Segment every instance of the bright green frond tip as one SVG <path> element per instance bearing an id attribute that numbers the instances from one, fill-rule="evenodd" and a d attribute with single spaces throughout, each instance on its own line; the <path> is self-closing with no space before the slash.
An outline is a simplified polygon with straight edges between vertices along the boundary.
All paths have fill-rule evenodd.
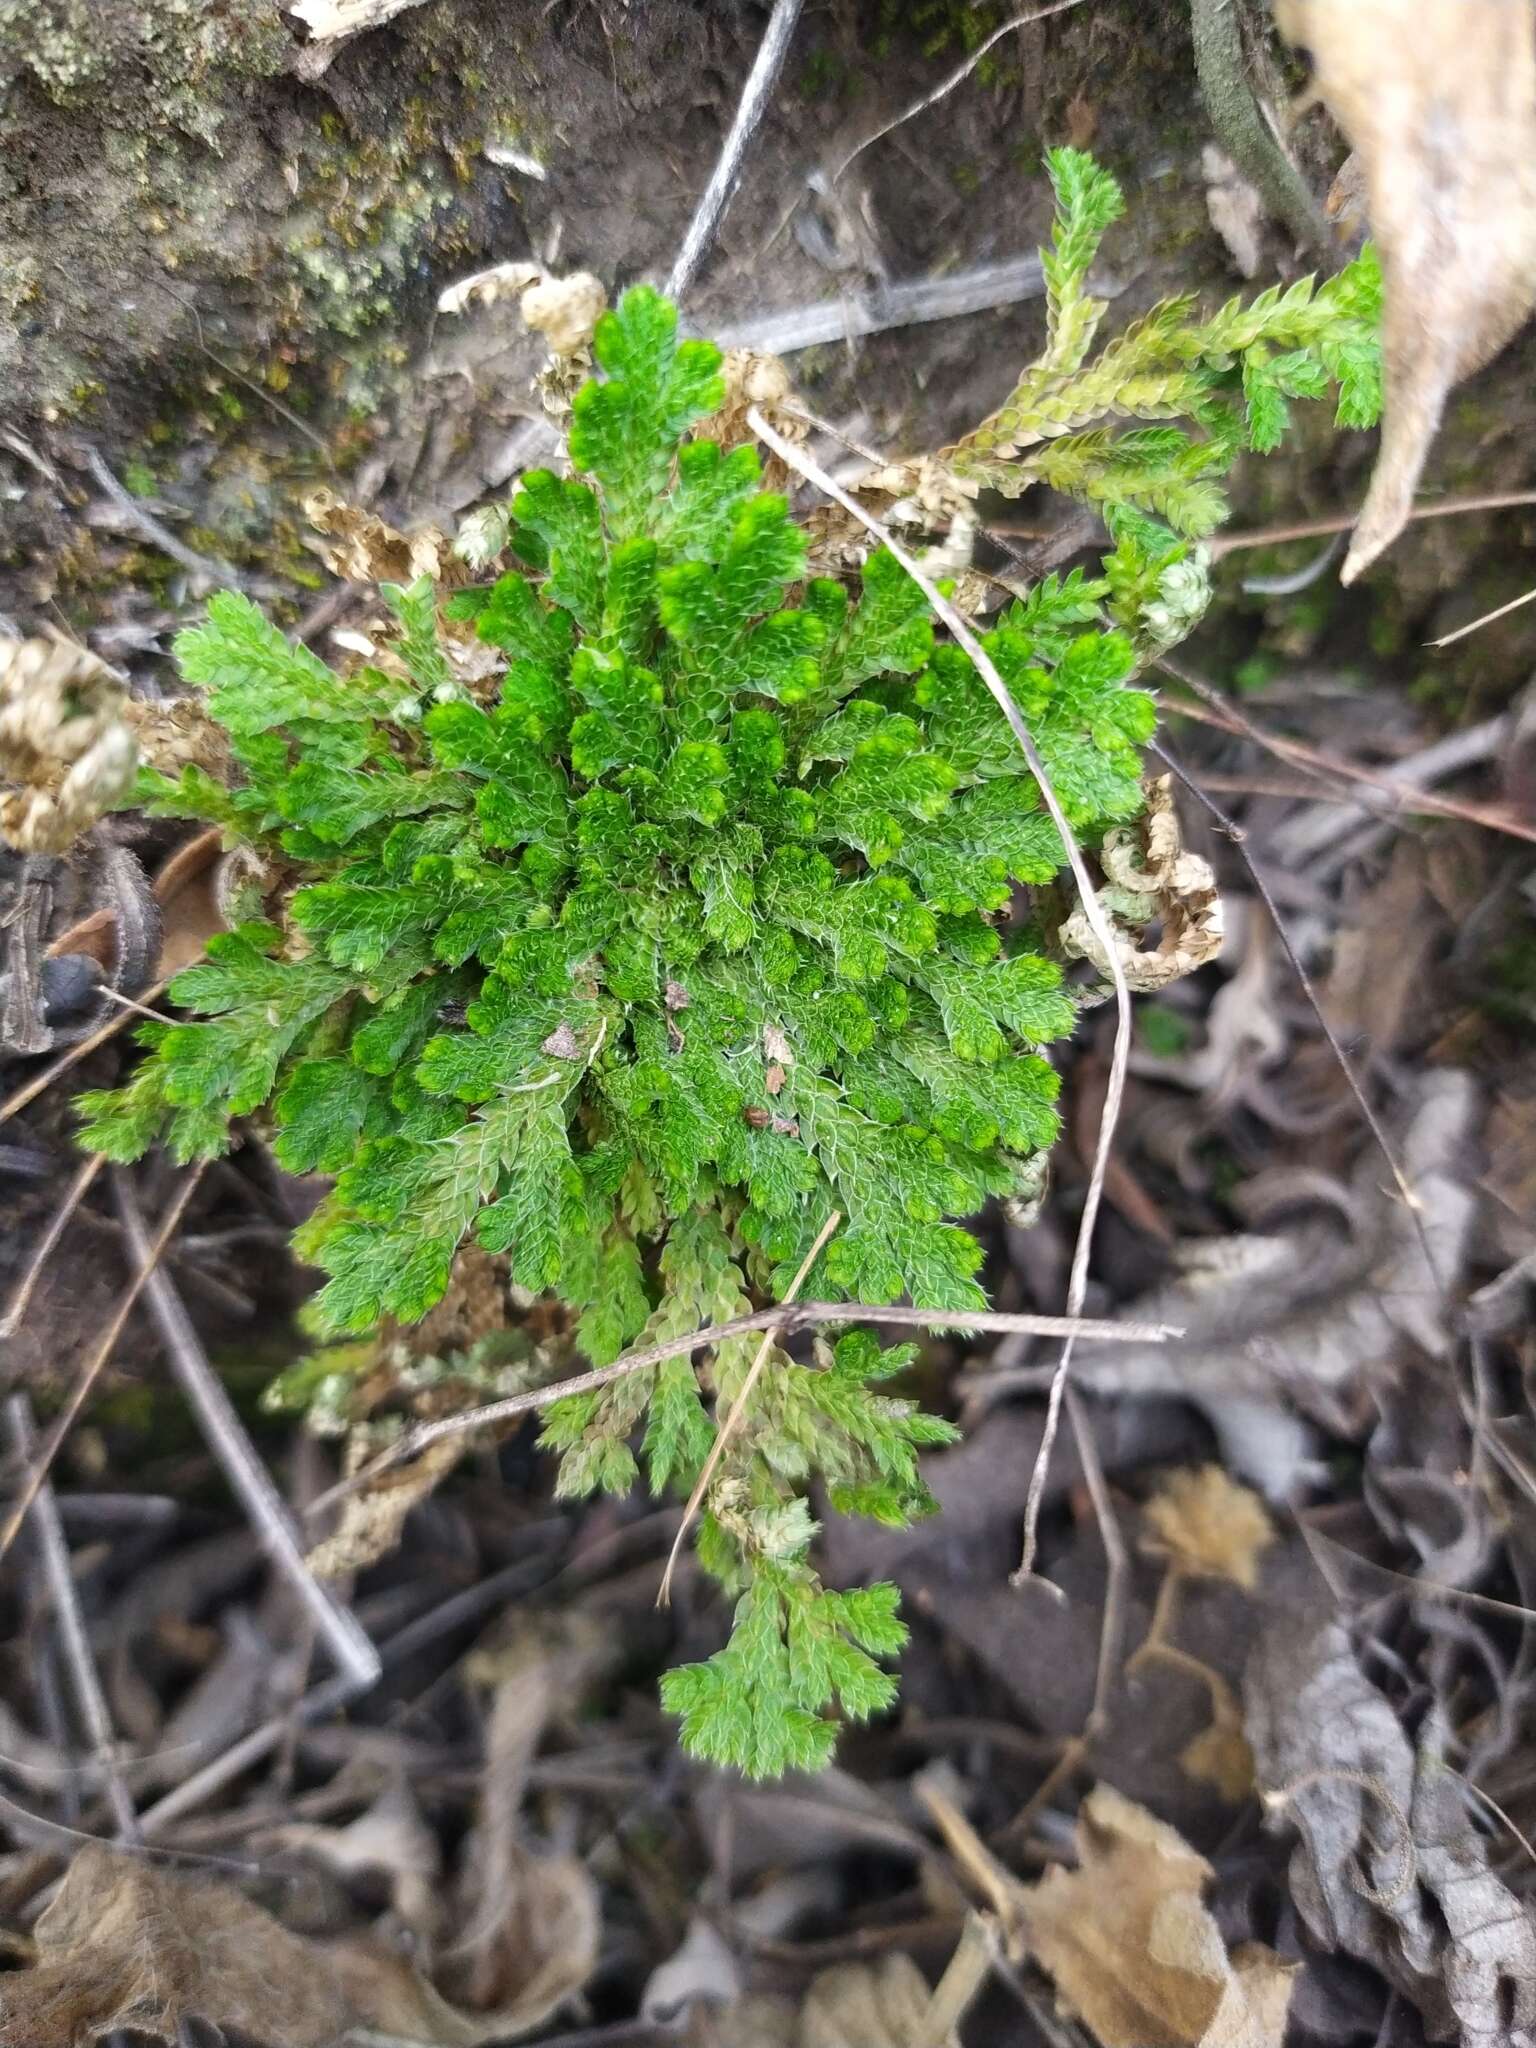
<path id="1" fill-rule="evenodd" d="M 964 653 L 940 640 L 921 589 L 881 550 L 845 579 L 819 574 L 811 533 L 728 430 L 719 350 L 680 335 L 675 307 L 636 287 L 597 326 L 595 378 L 574 398 L 567 471 L 531 471 L 467 555 L 505 573 L 451 594 L 426 579 L 384 590 L 395 633 L 379 664 L 338 675 L 234 593 L 216 597 L 176 654 L 230 741 L 230 778 L 146 776 L 141 794 L 159 813 L 209 819 L 265 857 L 266 917 L 218 938 L 169 991 L 182 1020 L 141 1026 L 142 1057 L 123 1087 L 81 1097 L 84 1142 L 121 1161 L 162 1142 L 183 1162 L 224 1152 L 239 1119 L 255 1119 L 285 1170 L 332 1180 L 295 1242 L 327 1278 L 314 1312 L 337 1335 L 419 1320 L 443 1295 L 466 1242 L 496 1254 L 519 1289 L 558 1294 L 593 1365 L 725 1322 L 781 1295 L 834 1210 L 843 1220 L 806 1280 L 809 1296 L 960 1311 L 985 1306 L 968 1216 L 1034 1186 L 1059 1124 L 1047 1048 L 1073 1030 L 1077 1001 L 1043 947 L 1025 894 L 1056 882 L 1065 854 L 1007 726 Z M 1067 816 L 1088 844 L 1137 814 L 1154 708 L 1137 675 L 1198 620 L 1208 592 L 1191 540 L 1224 516 L 1223 479 L 1242 449 L 1275 446 L 1300 404 L 1331 396 L 1341 421 L 1366 422 L 1380 405 L 1375 259 L 1200 316 L 1188 302 L 1156 309 L 1092 355 L 1106 306 L 1089 288 L 1101 241 L 1123 211 L 1116 181 L 1081 151 L 1052 152 L 1058 216 L 1046 264 L 1048 343 L 1001 411 L 943 457 L 965 484 L 1047 483 L 1099 509 L 1113 538 L 1100 575 L 1049 576 L 988 622 L 987 647 L 1031 725 Z M 914 1354 L 849 1328 L 762 1372 L 710 1481 L 697 1556 L 737 1603 L 728 1646 L 664 1683 L 690 1751 L 757 1776 L 826 1762 L 838 1722 L 886 1710 L 903 1633 L 890 1586 L 835 1592 L 819 1583 L 808 1493 L 897 1529 L 931 1509 L 920 1458 L 953 1433 L 891 1388 Z M 742 1338 L 551 1405 L 545 1424 L 562 1494 L 695 1484 L 756 1353 Z"/>

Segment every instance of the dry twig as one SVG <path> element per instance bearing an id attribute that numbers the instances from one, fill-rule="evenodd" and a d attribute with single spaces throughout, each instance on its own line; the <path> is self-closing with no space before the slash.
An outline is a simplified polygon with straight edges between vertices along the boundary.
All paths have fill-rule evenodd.
<path id="1" fill-rule="evenodd" d="M 192 1167 L 177 1188 L 152 1243 L 146 1240 L 143 1258 L 106 1329 L 78 1376 L 64 1407 L 45 1440 L 37 1458 L 22 1479 L 17 1496 L 0 1530 L 0 1559 L 4 1559 L 46 1479 L 61 1446 L 95 1386 L 139 1298 L 159 1264 L 203 1175 L 202 1162 Z"/>
<path id="2" fill-rule="evenodd" d="M 1117 1026 L 1099 1132 L 1074 1249 L 1066 1303 L 1068 1318 L 1079 1318 L 1086 1290 L 1093 1237 L 1127 1073 L 1131 1028 L 1130 996 L 1119 949 L 1076 840 L 1033 739 L 1003 679 L 965 619 L 884 525 L 795 446 L 788 442 L 754 408 L 747 414 L 751 429 L 793 469 L 842 506 L 884 545 L 924 592 L 935 611 L 972 662 L 1004 716 L 1037 783 L 1045 807 L 1061 839 L 1088 924 L 1104 952 L 1115 995 Z M 1017 1585 L 1033 1575 L 1040 1505 L 1061 1411 L 1076 1333 L 1067 1334 L 1051 1386 L 1045 1428 L 1030 1481 L 1025 1510 L 1021 1560 L 1013 1579 Z"/>
<path id="3" fill-rule="evenodd" d="M 152 1249 L 131 1177 L 123 1168 L 112 1169 L 113 1196 L 132 1257 L 138 1263 L 150 1308 L 176 1377 L 207 1441 L 238 1497 L 269 1560 L 289 1584 L 355 1694 L 367 1690 L 378 1681 L 381 1669 L 377 1650 L 356 1619 L 309 1570 L 290 1512 L 241 1424 L 222 1382 L 214 1372 L 172 1280 L 151 1262 Z"/>
<path id="4" fill-rule="evenodd" d="M 89 1643 L 53 1488 L 45 1478 L 37 1489 L 30 1514 L 58 1636 L 82 1728 L 104 1780 L 119 1839 L 130 1844 L 138 1840 L 137 1818 L 118 1763 L 110 1716 Z M 5 1418 L 11 1447 L 23 1470 L 35 1460 L 37 1452 L 30 1401 L 19 1391 L 6 1399 Z"/>
<path id="5" fill-rule="evenodd" d="M 986 37 L 957 69 L 938 86 L 856 144 L 831 173 L 829 182 L 835 185 L 858 156 L 874 144 L 941 101 L 969 77 L 998 41 L 1009 34 L 1081 4 L 1081 0 L 1054 0 L 1054 4 L 1038 8 L 1005 21 Z"/>
<path id="6" fill-rule="evenodd" d="M 672 1578 L 685 1539 L 722 1457 L 739 1426 L 747 1404 L 782 1329 L 782 1324 L 769 1324 L 743 1383 L 713 1444 L 687 1502 L 667 1560 L 657 1596 L 658 1606 L 669 1605 Z M 821 1252 L 842 1221 L 841 1212 L 832 1211 L 784 1293 L 783 1305 L 792 1306 Z"/>
<path id="7" fill-rule="evenodd" d="M 778 0 L 748 76 L 719 158 L 675 260 L 664 291 L 676 303 L 686 292 L 712 239 L 732 195 L 750 138 L 761 120 L 782 67 L 803 0 Z"/>

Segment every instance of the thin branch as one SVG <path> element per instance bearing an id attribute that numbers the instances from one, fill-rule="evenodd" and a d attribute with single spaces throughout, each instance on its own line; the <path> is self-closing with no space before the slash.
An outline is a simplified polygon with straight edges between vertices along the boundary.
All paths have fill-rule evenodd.
<path id="1" fill-rule="evenodd" d="M 1358 522 L 1358 510 L 1309 520 L 1214 536 L 1202 543 L 1213 560 L 1230 553 L 1347 532 Z M 1410 522 L 1536 505 L 1536 491 L 1524 490 L 1450 497 L 1414 506 L 1409 515 Z"/>
<path id="2" fill-rule="evenodd" d="M 1010 33 L 1082 4 L 1082 0 L 1055 0 L 1055 4 L 1042 7 L 1009 19 L 996 28 L 946 80 L 855 145 L 830 174 L 829 184 L 835 185 L 858 156 L 874 144 L 941 101 L 968 78 L 998 41 Z"/>
<path id="3" fill-rule="evenodd" d="M 312 1619 L 339 1670 L 359 1692 L 376 1684 L 381 1671 L 377 1650 L 351 1612 L 339 1604 L 308 1567 L 291 1514 L 241 1424 L 223 1384 L 214 1372 L 174 1284 L 164 1271 L 153 1268 L 147 1230 L 130 1175 L 120 1167 L 111 1171 L 114 1199 L 132 1257 L 141 1267 L 149 1309 L 159 1330 L 175 1376 L 209 1446 L 245 1509 L 267 1558 L 289 1584 L 305 1613 Z"/>
<path id="4" fill-rule="evenodd" d="M 871 334 L 993 310 L 1045 295 L 1043 266 L 1037 252 L 939 277 L 927 277 L 771 313 L 716 330 L 714 337 L 722 348 L 748 348 L 769 354 L 788 355 L 812 346 L 851 341 Z M 1101 294 L 1108 296 L 1120 288 L 1109 280 L 1097 280 Z"/>
<path id="5" fill-rule="evenodd" d="M 199 555 L 150 514 L 145 506 L 126 489 L 94 448 L 86 447 L 85 464 L 93 479 L 141 538 L 211 586 L 226 583 L 235 588 L 244 588 L 244 578 L 229 564 Z"/>
<path id="6" fill-rule="evenodd" d="M 622 1355 L 611 1365 L 416 1427 L 350 1477 L 329 1489 L 310 1505 L 313 1513 L 370 1484 L 376 1477 L 415 1456 L 442 1437 L 498 1424 L 546 1407 L 565 1398 L 597 1391 L 636 1371 L 643 1370 L 739 1336 L 771 1328 L 783 1335 L 827 1323 L 871 1322 L 879 1325 L 936 1330 L 996 1331 L 1105 1342 L 1160 1343 L 1184 1334 L 1181 1328 L 1167 1325 L 994 1311 L 966 1311 L 848 1302 L 800 1302 L 780 1304 Z"/>
<path id="7" fill-rule="evenodd" d="M 1449 1313 L 1449 1298 L 1424 1221 L 1422 1200 L 1413 1189 L 1393 1144 L 1369 1100 L 1354 1067 L 1323 1008 L 1318 992 L 1293 942 L 1266 879 L 1248 851 L 1244 829 L 1218 806 L 1161 743 L 1154 741 L 1149 746 L 1204 808 L 1233 844 L 1266 911 L 1306 1002 L 1312 1011 L 1368 1129 L 1389 1170 L 1411 1218 L 1429 1274 Z"/>
<path id="8" fill-rule="evenodd" d="M 1109 1696 L 1117 1670 L 1126 1594 L 1130 1575 L 1130 1560 L 1111 1498 L 1091 1421 L 1078 1393 L 1069 1387 L 1064 1400 L 1106 1555 L 1107 1578 L 1093 1697 L 1083 1735 L 1090 1742 L 1102 1731 L 1107 1715 Z"/>
<path id="9" fill-rule="evenodd" d="M 694 215 L 665 287 L 667 297 L 680 301 L 713 239 L 733 192 L 750 139 L 763 116 L 782 67 L 803 0 L 778 0 L 746 82 L 718 161 Z"/>
<path id="10" fill-rule="evenodd" d="M 1066 1308 L 1069 1319 L 1079 1317 L 1086 1292 L 1093 1238 L 1126 1080 L 1131 1032 L 1130 996 L 1118 944 L 1076 840 L 1027 725 L 995 665 L 961 613 L 881 523 L 799 449 L 785 440 L 754 407 L 747 415 L 750 428 L 790 466 L 842 506 L 878 539 L 924 592 L 935 611 L 972 662 L 1004 716 L 1037 783 L 1044 804 L 1061 838 L 1087 921 L 1105 955 L 1115 995 L 1117 1026 L 1098 1137 L 1073 1254 Z M 1017 1586 L 1033 1574 L 1039 1512 L 1074 1346 L 1074 1334 L 1067 1334 L 1051 1387 L 1045 1427 L 1030 1482 L 1025 1508 L 1021 1562 L 1012 1580 Z"/>
<path id="11" fill-rule="evenodd" d="M 124 1008 L 69 1049 L 0 1104 L 0 1126 L 5 1123 L 50 1087 L 55 1079 L 121 1030 L 132 1020 L 132 1013 Z M 164 991 L 173 977 L 165 977 L 145 992 L 145 1000 L 153 1001 Z"/>
<path id="12" fill-rule="evenodd" d="M 689 1497 L 671 1547 L 657 1595 L 657 1606 L 669 1605 L 672 1578 L 685 1539 L 727 1447 L 737 1431 L 748 1402 L 784 1325 L 770 1322 L 722 1428 L 716 1434 L 711 1450 Z M 784 1293 L 782 1306 L 792 1306 L 821 1252 L 842 1221 L 841 1212 L 834 1210 L 828 1217 Z"/>
<path id="13" fill-rule="evenodd" d="M 1247 738 L 1271 754 L 1307 771 L 1345 783 L 1365 784 L 1390 794 L 1395 810 L 1453 817 L 1536 844 L 1536 827 L 1509 810 L 1440 796 L 1426 790 L 1406 790 L 1389 770 L 1371 769 L 1333 757 L 1260 727 L 1205 680 L 1163 654 L 1154 665 L 1189 689 L 1205 708 L 1183 704 L 1168 704 L 1167 711 Z"/>
<path id="14" fill-rule="evenodd" d="M 110 1715 L 90 1647 L 54 1492 L 46 1478 L 39 1486 L 29 1513 L 60 1643 L 83 1732 L 103 1776 L 119 1840 L 131 1844 L 138 1840 L 137 1818 L 119 1766 Z M 37 1452 L 31 1407 L 27 1394 L 18 1391 L 5 1401 L 5 1422 L 11 1446 L 23 1470 L 35 1460 Z"/>
<path id="15" fill-rule="evenodd" d="M 1430 648 L 1443 649 L 1478 631 L 1483 627 L 1500 619 L 1536 599 L 1536 588 L 1532 588 L 1519 596 L 1492 610 L 1481 615 L 1465 625 L 1427 644 Z"/>
<path id="16" fill-rule="evenodd" d="M 13 1337 L 21 1327 L 32 1296 L 47 1264 L 90 1186 L 105 1163 L 104 1155 L 92 1154 L 79 1168 L 44 1231 L 0 1319 L 0 1341 Z"/>
<path id="17" fill-rule="evenodd" d="M 163 1221 L 152 1242 L 146 1245 L 144 1257 L 96 1347 L 78 1375 L 64 1407 L 44 1441 L 37 1459 L 24 1476 L 16 1499 L 0 1530 L 0 1559 L 4 1559 L 41 1488 L 64 1441 L 95 1386 L 140 1297 L 166 1251 L 205 1169 L 201 1161 L 186 1174 L 167 1208 Z"/>

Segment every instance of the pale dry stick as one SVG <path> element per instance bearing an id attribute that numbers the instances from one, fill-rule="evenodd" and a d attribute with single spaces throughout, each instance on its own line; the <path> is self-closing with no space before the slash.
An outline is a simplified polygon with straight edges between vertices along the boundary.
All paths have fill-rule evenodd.
<path id="1" fill-rule="evenodd" d="M 721 348 L 745 348 L 768 354 L 787 355 L 814 346 L 855 340 L 877 333 L 959 317 L 1021 303 L 1045 295 L 1044 272 L 1038 252 L 941 277 L 924 278 L 788 309 L 717 330 L 713 337 Z M 1099 296 L 1114 297 L 1123 288 L 1115 279 L 1094 279 Z"/>
<path id="2" fill-rule="evenodd" d="M 1536 599 L 1536 587 L 1500 606 L 1479 616 L 1467 624 L 1439 638 L 1426 643 L 1432 649 L 1444 649 L 1495 622 Z"/>
<path id="3" fill-rule="evenodd" d="M 223 1384 L 214 1372 L 174 1284 L 163 1270 L 149 1266 L 151 1250 L 143 1215 L 129 1174 L 122 1168 L 112 1169 L 113 1196 L 131 1254 L 143 1272 L 147 1302 L 183 1394 L 209 1446 L 245 1510 L 271 1564 L 289 1584 L 305 1614 L 312 1620 L 338 1670 L 359 1693 L 376 1685 L 381 1672 L 378 1651 L 352 1613 L 336 1601 L 308 1567 L 291 1514 L 241 1424 Z"/>
<path id="4" fill-rule="evenodd" d="M 722 1428 L 716 1434 L 709 1455 L 687 1501 L 666 1562 L 656 1600 L 657 1606 L 669 1605 L 672 1579 L 683 1545 L 725 1451 L 739 1427 L 748 1402 L 783 1327 L 781 1323 L 769 1324 Z M 841 1212 L 834 1210 L 827 1218 L 785 1292 L 781 1306 L 792 1306 L 821 1252 L 842 1221 Z"/>
<path id="5" fill-rule="evenodd" d="M 137 1817 L 120 1769 L 110 1716 L 88 1639 L 54 1492 L 46 1479 L 38 1488 L 30 1514 L 63 1656 L 83 1731 L 102 1773 L 119 1841 L 131 1844 L 137 1841 Z M 31 1406 L 26 1394 L 18 1391 L 5 1401 L 5 1421 L 12 1450 L 24 1468 L 34 1460 L 37 1450 Z"/>
<path id="6" fill-rule="evenodd" d="M 1037 783 L 1044 804 L 1060 836 L 1087 921 L 1104 954 L 1115 993 L 1117 1025 L 1099 1131 L 1073 1254 L 1066 1306 L 1067 1317 L 1079 1318 L 1085 1297 L 1094 1231 L 1101 1202 L 1112 1142 L 1124 1094 L 1131 1035 L 1130 995 L 1116 938 L 1034 740 L 1003 679 L 965 618 L 878 518 L 873 516 L 793 444 L 783 439 L 754 406 L 746 417 L 753 432 L 795 471 L 841 505 L 881 542 L 923 591 L 934 610 L 972 662 L 1004 716 Z M 1074 1334 L 1068 1334 L 1051 1384 L 1045 1426 L 1026 1498 L 1021 1559 L 1011 1581 L 1017 1586 L 1033 1576 L 1040 1508 L 1074 1345 Z"/>
<path id="7" fill-rule="evenodd" d="M 961 2023 L 991 1972 L 995 1947 L 985 1917 L 973 1910 L 966 1917 L 959 1941 L 911 2037 L 913 2048 L 949 2048 Z"/>
<path id="8" fill-rule="evenodd" d="M 142 538 L 200 579 L 214 587 L 222 582 L 236 588 L 245 588 L 244 578 L 228 563 L 201 556 L 182 542 L 158 520 L 126 489 L 94 448 L 86 448 L 85 463 L 93 479 Z"/>
<path id="9" fill-rule="evenodd" d="M 1127 1585 L 1130 1577 L 1130 1560 L 1113 1506 L 1092 1425 L 1080 1396 L 1069 1387 L 1064 1400 L 1083 1468 L 1083 1474 L 1106 1553 L 1106 1588 L 1093 1696 L 1083 1735 L 1087 1743 L 1103 1729 L 1117 1662 Z"/>
<path id="10" fill-rule="evenodd" d="M 666 296 L 676 302 L 683 297 L 712 241 L 735 188 L 750 139 L 762 119 L 783 64 L 803 0 L 777 0 L 747 78 L 734 117 L 708 185 L 699 202 L 665 286 Z"/>
<path id="11" fill-rule="evenodd" d="M 835 185 L 858 156 L 874 144 L 941 101 L 966 80 L 998 41 L 1011 33 L 1082 4 L 1082 0 L 1055 0 L 1055 4 L 1044 6 L 1014 17 L 999 25 L 945 81 L 854 146 L 831 173 L 829 183 Z"/>
<path id="12" fill-rule="evenodd" d="M 130 1011 L 122 1010 L 69 1049 L 42 1071 L 0 1103 L 0 1126 L 5 1123 L 45 1091 L 64 1072 L 124 1028 L 133 1019 Z M 147 1000 L 155 1000 L 167 987 L 172 977 L 164 977 L 145 992 Z"/>
<path id="13" fill-rule="evenodd" d="M 0 1341 L 13 1337 L 21 1327 L 33 1294 L 47 1264 L 80 1204 L 105 1162 L 103 1154 L 91 1154 L 82 1164 L 46 1227 L 0 1319 Z"/>
<path id="14" fill-rule="evenodd" d="M 0 1528 L 0 1561 L 5 1557 L 48 1474 L 64 1440 L 94 1388 L 140 1297 L 166 1252 L 205 1168 L 201 1161 L 188 1171 L 168 1206 L 163 1221 L 152 1242 L 147 1241 L 143 1261 L 127 1287 L 107 1327 L 77 1378 L 63 1409 L 45 1439 L 37 1460 L 24 1476 L 19 1494 Z"/>
<path id="15" fill-rule="evenodd" d="M 773 1327 L 783 1333 L 831 1322 L 860 1322 L 941 1330 L 1014 1332 L 1066 1339 L 1081 1337 L 1092 1341 L 1161 1343 L 1184 1334 L 1179 1326 L 995 1311 L 972 1311 L 849 1302 L 798 1302 L 757 1311 L 661 1343 L 626 1353 L 610 1365 L 417 1427 L 406 1433 L 356 1473 L 328 1489 L 310 1505 L 312 1514 L 359 1490 L 385 1472 L 415 1456 L 442 1437 L 499 1423 L 543 1408 L 565 1398 L 597 1391 L 633 1373 L 732 1338 Z"/>

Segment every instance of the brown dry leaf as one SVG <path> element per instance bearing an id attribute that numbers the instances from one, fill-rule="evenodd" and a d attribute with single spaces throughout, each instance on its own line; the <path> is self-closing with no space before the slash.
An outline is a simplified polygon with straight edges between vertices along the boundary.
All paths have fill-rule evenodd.
<path id="1" fill-rule="evenodd" d="M 1155 1539 L 1151 1547 L 1168 1556 L 1175 1570 L 1193 1575 L 1226 1578 L 1249 1592 L 1257 1585 L 1259 1554 L 1275 1540 L 1272 1523 L 1258 1495 L 1229 1477 L 1220 1465 L 1209 1464 L 1195 1471 L 1183 1470 L 1170 1473 L 1143 1512 Z"/>
<path id="2" fill-rule="evenodd" d="M 340 500 L 330 490 L 318 487 L 304 501 L 305 514 L 317 531 L 336 543 L 323 552 L 322 560 L 332 573 L 355 584 L 386 582 L 407 584 L 423 575 L 441 580 L 449 553 L 446 537 L 435 528 L 425 528 L 419 533 L 407 537 L 374 514 Z"/>
<path id="3" fill-rule="evenodd" d="M 1223 907 L 1211 866 L 1202 857 L 1185 851 L 1169 775 L 1148 781 L 1146 810 L 1134 825 L 1107 832 L 1099 857 L 1108 882 L 1099 897 L 1119 940 L 1119 956 L 1128 986 L 1139 993 L 1161 989 L 1218 957 L 1224 938 Z M 1062 923 L 1058 939 L 1068 956 L 1086 959 L 1105 975 L 1109 974 L 1109 959 L 1081 906 Z M 1162 925 L 1159 943 L 1150 952 L 1139 949 L 1138 933 L 1155 919 Z"/>
<path id="4" fill-rule="evenodd" d="M 1430 2039 L 1454 2038 L 1479 2048 L 1525 2048 L 1536 2033 L 1536 1919 L 1488 1865 L 1488 1840 L 1472 1826 L 1461 1778 L 1443 1761 L 1448 1732 L 1438 1705 L 1427 1715 L 1415 1752 L 1390 1701 L 1364 1676 L 1346 1630 L 1328 1614 L 1276 1614 L 1250 1660 L 1244 1686 L 1247 1727 L 1265 1800 L 1277 1825 L 1300 1833 L 1289 1867 L 1290 1893 L 1312 1938 L 1326 1951 L 1344 1951 L 1375 1966 L 1420 2009 Z"/>
<path id="5" fill-rule="evenodd" d="M 1091 2027 L 1104 2048 L 1281 2048 L 1294 1969 L 1268 1949 L 1254 1943 L 1228 1954 L 1216 1924 L 1200 1898 L 1212 1868 L 1173 1829 L 1105 1784 L 1086 1797 L 1077 1823 L 1078 1869 L 1055 1868 L 1019 1897 L 1025 1933 L 1032 1952 L 1055 1980 L 1059 1998 Z"/>
<path id="6" fill-rule="evenodd" d="M 1342 574 L 1351 583 L 1401 532 L 1450 388 L 1492 358 L 1524 323 L 1536 301 L 1536 25 L 1526 0 L 1279 0 L 1274 13 L 1284 35 L 1312 52 L 1318 88 L 1361 161 L 1371 228 L 1380 249 L 1385 283 L 1384 341 L 1386 400 L 1380 455 Z"/>
<path id="7" fill-rule="evenodd" d="M 370 1871 L 384 1872 L 390 1880 L 390 1902 L 395 1915 L 420 1938 L 430 1940 L 437 1931 L 444 1904 L 440 1888 L 441 1854 L 436 1832 L 426 1824 L 415 1796 L 403 1776 L 395 1776 L 368 1807 L 345 1827 L 298 1822 L 274 1829 L 267 1839 L 274 1848 L 306 1852 L 343 1878 Z"/>
<path id="8" fill-rule="evenodd" d="M 1477 1200 L 1464 1160 L 1479 1103 L 1469 1076 L 1450 1068 L 1425 1071 L 1397 1150 L 1419 1207 L 1415 1218 L 1389 1183 L 1375 1147 L 1365 1147 L 1339 1208 L 1329 1201 L 1276 1232 L 1194 1241 L 1180 1252 L 1181 1276 L 1133 1304 L 1136 1316 L 1168 1321 L 1186 1333 L 1176 1346 L 1080 1345 L 1074 1366 L 1080 1382 L 1105 1393 L 1179 1396 L 1200 1406 L 1220 1435 L 1225 1461 L 1274 1497 L 1287 1492 L 1306 1453 L 1305 1435 L 1286 1403 L 1293 1402 L 1328 1426 L 1347 1431 L 1360 1387 L 1399 1376 L 1415 1349 L 1445 1359 L 1453 1342 L 1445 1311 L 1464 1271 Z M 1419 1225 L 1429 1240 L 1434 1270 L 1425 1257 Z"/>
<path id="9" fill-rule="evenodd" d="M 346 1999 L 315 1945 L 288 1932 L 276 1920 L 226 1885 L 187 1878 L 97 1845 L 80 1851 L 36 1927 L 37 1960 L 33 1968 L 0 1976 L 0 2042 L 7 2048 L 73 2048 L 121 2028 L 174 2044 L 183 2022 L 193 2019 L 259 2039 L 271 2048 L 329 2048 L 353 2020 Z"/>

